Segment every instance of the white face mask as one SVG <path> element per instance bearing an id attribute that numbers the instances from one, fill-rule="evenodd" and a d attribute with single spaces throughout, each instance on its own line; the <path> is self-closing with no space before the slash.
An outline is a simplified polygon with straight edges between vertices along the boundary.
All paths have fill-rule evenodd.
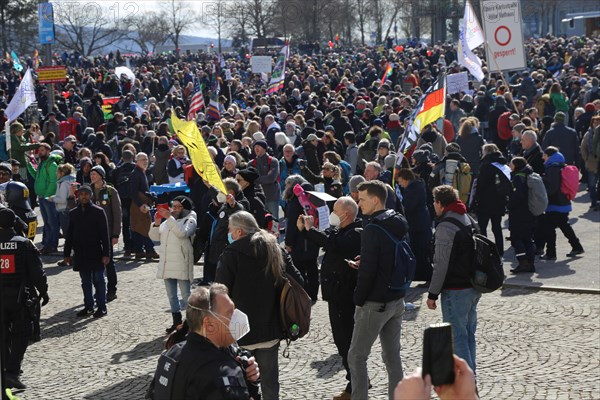
<path id="1" fill-rule="evenodd" d="M 248 317 L 247 315 L 238 309 L 235 309 L 232 315 L 228 325 L 226 324 L 220 316 L 210 311 L 211 314 L 220 321 L 223 325 L 227 326 L 231 335 L 235 342 L 239 341 L 243 337 L 250 332 L 250 327 Z"/>
<path id="2" fill-rule="evenodd" d="M 340 226 L 341 221 L 338 215 L 332 212 L 329 217 L 329 221 L 331 226 L 336 227 Z"/>

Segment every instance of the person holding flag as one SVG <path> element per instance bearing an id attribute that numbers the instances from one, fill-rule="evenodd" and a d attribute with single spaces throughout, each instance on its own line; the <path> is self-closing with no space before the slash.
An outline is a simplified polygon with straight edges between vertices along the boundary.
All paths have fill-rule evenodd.
<path id="1" fill-rule="evenodd" d="M 196 115 L 201 109 L 205 107 L 203 94 L 202 91 L 202 85 L 199 84 L 199 81 L 196 77 L 194 80 L 194 93 L 191 99 L 187 117 L 190 121 L 195 119 Z"/>

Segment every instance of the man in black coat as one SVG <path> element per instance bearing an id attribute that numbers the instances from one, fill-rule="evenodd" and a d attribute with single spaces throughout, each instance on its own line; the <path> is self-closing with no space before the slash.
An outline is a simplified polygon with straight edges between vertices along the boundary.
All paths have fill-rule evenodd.
<path id="1" fill-rule="evenodd" d="M 341 197 L 335 202 L 330 219 L 331 227 L 322 232 L 314 228 L 314 219 L 310 216 L 301 215 L 297 222 L 297 227 L 299 231 L 306 229 L 306 238 L 325 250 L 321 268 L 321 288 L 323 299 L 328 302 L 329 316 L 333 338 L 346 371 L 346 378 L 348 382 L 344 391 L 340 397 L 347 398 L 352 391 L 350 372 L 348 361 L 348 354 L 354 328 L 354 310 L 353 296 L 356 285 L 357 270 L 350 267 L 346 260 L 354 260 L 360 253 L 362 226 L 362 222 L 356 219 L 358 211 L 358 206 L 351 197 Z"/>
<path id="2" fill-rule="evenodd" d="M 525 158 L 527 162 L 531 167 L 535 173 L 542 175 L 546 172 L 545 171 L 544 162 L 541 149 L 537 141 L 537 135 L 533 130 L 528 130 L 523 132 L 521 138 L 521 142 L 522 150 L 520 155 Z"/>
<path id="3" fill-rule="evenodd" d="M 78 191 L 79 205 L 69 213 L 69 227 L 65 238 L 64 253 L 64 260 L 67 265 L 74 265 L 74 270 L 79 272 L 81 279 L 84 298 L 84 308 L 76 314 L 80 317 L 85 317 L 93 314 L 94 318 L 99 318 L 107 315 L 106 304 L 106 283 L 104 277 L 104 270 L 110 259 L 110 242 L 107 218 L 102 208 L 95 205 L 91 202 L 92 194 L 92 188 L 88 185 L 82 185 Z M 96 300 L 97 309 L 94 313 L 94 296 Z M 74 252 L 73 261 L 71 256 L 72 250 Z"/>

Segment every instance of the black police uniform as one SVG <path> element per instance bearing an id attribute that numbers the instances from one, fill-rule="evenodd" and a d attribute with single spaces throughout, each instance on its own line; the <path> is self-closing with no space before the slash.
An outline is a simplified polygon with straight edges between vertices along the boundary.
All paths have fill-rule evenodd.
<path id="1" fill-rule="evenodd" d="M 183 399 L 189 400 L 202 399 L 210 400 L 243 399 L 258 399 L 258 384 L 246 381 L 244 371 L 229 348 L 223 349 L 218 348 L 204 337 L 191 331 L 187 336 L 185 342 L 178 343 L 161 356 L 154 379 L 154 393 L 148 397 L 156 400 Z"/>
<path id="2" fill-rule="evenodd" d="M 2 228 L 0 232 L 0 288 L 2 299 L 2 304 L 4 337 L 8 339 L 1 345 L 8 346 L 4 350 L 6 357 L 5 369 L 7 378 L 17 378 L 20 373 L 23 358 L 32 334 L 32 312 L 39 303 L 36 288 L 40 297 L 46 297 L 48 289 L 47 280 L 38 251 L 31 241 L 16 234 L 13 228 L 6 229 Z"/>

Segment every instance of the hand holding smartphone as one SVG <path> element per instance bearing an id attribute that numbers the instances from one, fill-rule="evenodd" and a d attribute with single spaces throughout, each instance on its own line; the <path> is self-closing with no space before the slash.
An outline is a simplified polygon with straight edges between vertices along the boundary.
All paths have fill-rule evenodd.
<path id="1" fill-rule="evenodd" d="M 455 379 L 453 350 L 452 327 L 450 323 L 443 323 L 439 324 L 434 324 L 424 330 L 423 352 L 422 375 L 423 379 L 426 375 L 431 375 L 431 381 L 434 386 L 453 384 Z"/>

